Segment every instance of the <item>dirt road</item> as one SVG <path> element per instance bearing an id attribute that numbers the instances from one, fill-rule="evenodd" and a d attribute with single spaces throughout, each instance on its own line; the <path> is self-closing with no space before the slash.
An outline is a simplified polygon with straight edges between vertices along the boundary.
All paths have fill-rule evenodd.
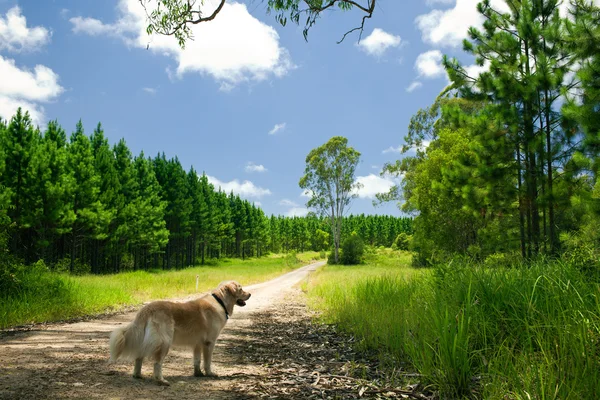
<path id="1" fill-rule="evenodd" d="M 152 378 L 152 365 L 148 361 L 143 368 L 144 379 L 139 380 L 131 378 L 133 363 L 108 365 L 108 336 L 113 329 L 132 320 L 134 312 L 76 323 L 49 325 L 26 332 L 0 334 L 0 399 L 240 399 L 306 399 L 410 398 L 425 400 L 436 398 L 434 394 L 420 392 L 421 384 L 404 378 L 415 374 L 405 373 L 402 365 L 394 361 L 394 374 L 383 373 L 379 366 L 382 355 L 367 360 L 355 351 L 354 338 L 336 330 L 334 326 L 313 323 L 313 314 L 306 306 L 306 297 L 296 285 L 323 263 L 306 266 L 267 282 L 246 288 L 253 294 L 245 308 L 237 307 L 218 340 L 213 359 L 213 370 L 219 377 L 193 377 L 192 350 L 173 348 L 165 360 L 162 373 L 172 386 L 158 386 Z"/>
<path id="2" fill-rule="evenodd" d="M 253 322 L 271 308 L 281 306 L 294 287 L 322 263 L 316 263 L 298 269 L 267 282 L 247 287 L 253 296 L 245 308 L 237 307 L 217 343 L 213 360 L 213 370 L 218 374 L 219 378 L 194 378 L 191 351 L 183 349 L 172 349 L 165 361 L 163 369 L 164 376 L 173 384 L 167 388 L 156 386 L 152 380 L 152 363 L 146 363 L 142 371 L 146 379 L 136 380 L 131 378 L 132 364 L 108 365 L 108 334 L 115 328 L 132 320 L 135 312 L 84 322 L 46 326 L 41 329 L 4 336 L 0 339 L 0 399 L 85 398 L 124 399 L 144 399 L 159 398 L 163 399 L 212 398 L 216 399 L 253 397 L 252 393 L 246 396 L 239 388 L 244 382 L 264 373 L 262 366 L 255 363 L 244 361 L 244 354 L 252 347 L 251 341 L 259 338 L 264 333 L 252 329 Z"/>

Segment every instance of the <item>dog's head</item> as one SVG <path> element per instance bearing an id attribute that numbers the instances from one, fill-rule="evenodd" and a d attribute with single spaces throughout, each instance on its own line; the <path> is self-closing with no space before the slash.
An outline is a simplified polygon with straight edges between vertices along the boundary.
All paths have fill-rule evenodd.
<path id="1" fill-rule="evenodd" d="M 225 295 L 230 296 L 234 300 L 235 304 L 242 307 L 246 305 L 246 301 L 251 297 L 250 293 L 243 290 L 241 285 L 235 281 L 227 281 L 220 284 L 218 289 Z"/>

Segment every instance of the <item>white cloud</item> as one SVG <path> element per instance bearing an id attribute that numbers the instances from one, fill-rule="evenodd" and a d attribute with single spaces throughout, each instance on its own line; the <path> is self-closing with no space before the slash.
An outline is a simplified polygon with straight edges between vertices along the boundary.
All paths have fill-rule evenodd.
<path id="1" fill-rule="evenodd" d="M 14 60 L 10 59 L 5 59 L 0 56 L 0 75 L 2 78 L 0 81 L 0 94 L 10 97 L 21 98 L 25 100 L 36 101 L 47 101 L 57 96 L 62 93 L 64 89 L 58 84 L 58 75 L 49 68 L 42 65 L 36 65 L 32 71 L 17 67 Z"/>
<path id="2" fill-rule="evenodd" d="M 147 93 L 153 95 L 157 93 L 157 89 L 149 87 L 143 87 L 142 90 Z"/>
<path id="3" fill-rule="evenodd" d="M 291 217 L 297 216 L 298 217 L 302 217 L 307 215 L 308 213 L 308 209 L 303 207 L 293 207 L 286 212 L 286 216 Z"/>
<path id="4" fill-rule="evenodd" d="M 392 47 L 398 47 L 401 43 L 401 37 L 387 33 L 381 29 L 375 28 L 371 34 L 357 44 L 357 46 L 368 54 L 377 57 L 381 57 L 386 50 Z"/>
<path id="5" fill-rule="evenodd" d="M 410 93 L 419 88 L 423 85 L 422 84 L 420 81 L 414 81 L 406 88 L 406 92 L 408 92 Z"/>
<path id="6" fill-rule="evenodd" d="M 427 52 L 419 54 L 415 62 L 414 68 L 418 71 L 419 76 L 422 76 L 426 78 L 431 78 L 442 77 L 446 75 L 446 73 L 442 65 L 442 53 L 438 50 L 432 50 Z"/>
<path id="7" fill-rule="evenodd" d="M 121 32 L 118 25 L 105 24 L 101 21 L 93 18 L 85 18 L 78 16 L 69 19 L 69 20 L 73 26 L 72 31 L 77 34 L 84 33 L 92 36 L 96 36 L 108 34 L 115 35 L 119 35 Z"/>
<path id="8" fill-rule="evenodd" d="M 254 201 L 253 204 L 257 207 L 262 207 L 262 203 L 259 201 Z"/>
<path id="9" fill-rule="evenodd" d="M 255 163 L 251 162 L 249 162 L 245 167 L 245 171 L 249 173 L 256 172 L 263 173 L 261 172 L 265 172 L 268 170 L 262 165 L 256 165 Z"/>
<path id="10" fill-rule="evenodd" d="M 280 205 L 288 207 L 298 207 L 298 204 L 291 200 L 287 199 L 283 199 L 279 202 L 279 206 Z"/>
<path id="11" fill-rule="evenodd" d="M 415 21 L 422 34 L 422 38 L 424 42 L 435 45 L 442 46 L 456 47 L 461 45 L 463 39 L 467 38 L 468 29 L 472 26 L 479 28 L 483 25 L 484 17 L 478 12 L 476 7 L 479 0 L 457 0 L 453 8 L 445 10 L 436 9 L 427 14 L 418 16 Z M 504 0 L 492 0 L 490 5 L 500 12 L 507 12 L 509 9 Z M 436 1 L 439 3 L 450 4 L 450 2 L 444 1 Z"/>
<path id="12" fill-rule="evenodd" d="M 37 50 L 42 46 L 49 42 L 51 34 L 45 27 L 40 26 L 29 28 L 27 27 L 26 18 L 21 14 L 21 10 L 17 5 L 7 11 L 5 18 L 0 15 L 0 50 L 4 50 L 16 52 Z"/>
<path id="13" fill-rule="evenodd" d="M 426 4 L 429 6 L 433 6 L 437 4 L 445 4 L 449 5 L 454 3 L 456 1 L 454 0 L 426 0 Z"/>
<path id="14" fill-rule="evenodd" d="M 49 102 L 57 98 L 65 89 L 58 84 L 59 76 L 49 68 L 42 65 L 36 65 L 33 70 L 18 67 L 13 59 L 6 59 L 0 56 L 0 95 L 0 116 L 4 118 L 8 119 L 14 115 L 18 107 L 22 107 L 25 110 L 29 111 L 33 121 L 36 124 L 43 124 L 44 114 L 44 109 L 39 103 Z"/>
<path id="15" fill-rule="evenodd" d="M 44 121 L 44 109 L 40 105 L 21 99 L 8 97 L 0 94 L 0 118 L 8 120 L 15 115 L 18 108 L 21 107 L 24 111 L 28 111 L 34 124 L 38 125 L 42 125 Z"/>
<path id="16" fill-rule="evenodd" d="M 391 146 L 388 148 L 382 151 L 382 154 L 393 153 L 400 153 L 402 152 L 402 148 L 403 146 L 399 145 L 401 146 L 395 147 Z"/>
<path id="17" fill-rule="evenodd" d="M 278 132 L 282 132 L 284 131 L 286 127 L 286 123 L 284 122 L 285 123 L 275 124 L 274 127 L 267 133 L 270 135 L 274 135 L 278 133 Z"/>
<path id="18" fill-rule="evenodd" d="M 367 176 L 361 176 L 357 177 L 356 181 L 361 185 L 360 189 L 354 191 L 354 193 L 358 193 L 358 198 L 364 198 L 375 199 L 376 194 L 388 192 L 391 187 L 395 185 L 394 180 L 390 177 L 384 177 L 378 176 L 374 174 L 370 174 Z"/>
<path id="19" fill-rule="evenodd" d="M 465 71 L 469 77 L 474 78 L 472 79 L 477 79 L 482 72 L 485 72 L 489 70 L 490 63 L 487 60 L 482 67 L 476 64 L 474 64 L 464 67 Z"/>
<path id="20" fill-rule="evenodd" d="M 116 22 L 108 24 L 93 18 L 71 17 L 74 32 L 92 35 L 108 35 L 121 38 L 128 46 L 146 49 L 149 45 L 149 50 L 158 55 L 166 55 L 176 60 L 178 68 L 171 74 L 179 79 L 186 73 L 195 73 L 212 76 L 220 85 L 221 90 L 227 91 L 244 82 L 258 82 L 274 77 L 282 77 L 295 67 L 291 61 L 287 50 L 280 46 L 278 33 L 274 29 L 250 15 L 245 4 L 228 1 L 223 7 L 217 18 L 209 23 L 203 23 L 191 26 L 194 39 L 187 42 L 184 51 L 180 48 L 175 38 L 171 36 L 156 35 L 149 37 L 146 32 L 146 15 L 138 0 L 121 0 L 118 7 L 120 16 Z M 206 7 L 215 7 L 217 3 L 209 0 Z M 205 15 L 213 11 L 206 8 Z"/>
<path id="21" fill-rule="evenodd" d="M 219 188 L 223 191 L 227 193 L 232 191 L 242 197 L 247 198 L 261 198 L 264 196 L 270 195 L 272 194 L 270 190 L 259 187 L 250 181 L 246 180 L 242 182 L 236 179 L 229 182 L 224 182 L 212 176 L 207 175 L 209 182 L 213 184 L 217 189 Z"/>

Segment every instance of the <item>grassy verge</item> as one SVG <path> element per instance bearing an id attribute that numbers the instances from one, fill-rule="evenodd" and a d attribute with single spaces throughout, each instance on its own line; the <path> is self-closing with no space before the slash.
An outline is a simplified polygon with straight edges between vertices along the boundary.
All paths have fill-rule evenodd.
<path id="1" fill-rule="evenodd" d="M 408 267 L 408 257 L 388 252 L 373 259 L 369 264 L 355 267 L 324 267 L 307 285 L 312 305 L 321 309 L 326 320 L 337 324 L 354 334 L 365 348 L 377 350 L 393 361 L 389 366 L 405 365 L 422 375 L 421 380 L 440 393 L 442 398 L 570 399 L 598 398 L 600 394 L 600 305 L 598 301 L 599 287 L 568 264 L 541 262 L 527 268 L 503 269 L 489 269 L 471 265 L 452 265 L 434 270 L 414 270 Z"/>
<path id="2" fill-rule="evenodd" d="M 214 288 L 220 281 L 232 279 L 239 281 L 243 286 L 271 279 L 295 268 L 315 257 L 313 253 L 294 256 L 275 255 L 258 259 L 248 259 L 244 261 L 233 259 L 222 259 L 218 265 L 189 268 L 178 271 L 139 271 L 122 273 L 111 275 L 95 275 L 73 276 L 48 272 L 43 265 L 28 267 L 15 274 L 11 297 L 0 294 L 0 329 L 23 324 L 54 321 L 113 311 L 154 299 L 181 297 L 196 293 L 196 276 L 198 275 L 198 293 Z"/>

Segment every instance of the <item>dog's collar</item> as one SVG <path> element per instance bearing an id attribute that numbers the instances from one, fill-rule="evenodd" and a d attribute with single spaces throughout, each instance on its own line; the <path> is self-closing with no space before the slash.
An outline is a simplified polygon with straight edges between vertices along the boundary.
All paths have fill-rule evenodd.
<path id="1" fill-rule="evenodd" d="M 229 314 L 226 307 L 224 303 L 218 296 L 213 293 L 212 295 L 220 305 L 221 305 L 225 312 L 226 318 L 227 321 L 229 318 Z"/>

